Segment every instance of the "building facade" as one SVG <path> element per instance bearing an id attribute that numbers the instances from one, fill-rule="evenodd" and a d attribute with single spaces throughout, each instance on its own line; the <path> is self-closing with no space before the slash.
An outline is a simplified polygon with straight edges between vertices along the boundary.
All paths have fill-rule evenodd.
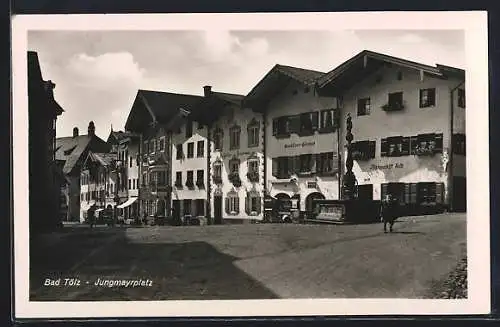
<path id="1" fill-rule="evenodd" d="M 211 86 L 205 86 L 204 91 L 205 98 L 198 110 L 204 113 L 210 113 L 210 117 L 206 117 L 201 121 L 207 121 L 209 126 L 208 170 L 209 174 L 208 182 L 209 188 L 208 201 L 211 219 L 215 224 L 237 222 L 248 222 L 263 219 L 264 171 L 264 155 L 263 151 L 264 135 L 263 114 L 242 107 L 242 101 L 245 96 L 211 91 Z"/>
<path id="2" fill-rule="evenodd" d="M 288 212 L 296 219 L 305 218 L 312 210 L 312 199 L 329 199 L 334 200 L 339 198 L 338 118 L 339 114 L 337 98 L 318 96 L 314 88 L 316 80 L 325 73 L 286 66 L 276 65 L 254 88 L 245 98 L 245 103 L 264 114 L 264 139 L 266 194 L 278 201 L 279 211 Z"/>
<path id="3" fill-rule="evenodd" d="M 364 51 L 324 76 L 319 83 L 319 92 L 325 95 L 338 96 L 343 99 L 341 126 L 340 148 L 345 149 L 345 118 L 348 113 L 352 117 L 354 138 L 353 142 L 354 173 L 358 182 L 358 197 L 378 200 L 391 193 L 412 213 L 418 213 L 425 209 L 440 210 L 447 208 L 463 211 L 466 200 L 465 189 L 465 108 L 464 71 L 446 66 L 431 67 L 376 53 Z"/>
<path id="4" fill-rule="evenodd" d="M 64 182 L 64 178 L 60 169 L 60 165 L 57 165 L 55 158 L 56 123 L 57 119 L 64 111 L 55 100 L 53 91 L 55 84 L 50 81 L 43 80 L 37 52 L 28 52 L 27 56 L 28 62 L 28 87 L 29 143 L 29 163 L 30 181 L 29 185 L 30 227 L 31 232 L 49 230 L 61 225 L 60 214 L 60 189 Z"/>

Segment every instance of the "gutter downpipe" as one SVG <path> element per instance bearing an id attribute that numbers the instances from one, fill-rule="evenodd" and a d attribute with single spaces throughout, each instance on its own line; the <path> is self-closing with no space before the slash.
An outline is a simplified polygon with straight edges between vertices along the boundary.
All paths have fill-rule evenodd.
<path id="1" fill-rule="evenodd" d="M 452 193 L 453 189 L 453 159 L 454 155 L 453 150 L 453 143 L 454 121 L 454 92 L 461 86 L 465 83 L 465 80 L 459 83 L 458 85 L 451 89 L 450 94 L 450 104 L 451 102 L 450 111 L 450 141 L 449 154 L 448 189 L 448 212 L 452 212 L 454 208 Z"/>

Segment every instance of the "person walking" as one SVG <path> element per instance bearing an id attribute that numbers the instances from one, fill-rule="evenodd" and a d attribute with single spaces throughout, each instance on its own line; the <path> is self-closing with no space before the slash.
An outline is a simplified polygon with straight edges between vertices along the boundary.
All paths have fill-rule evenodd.
<path id="1" fill-rule="evenodd" d="M 389 232 L 393 233 L 393 226 L 395 221 L 398 217 L 398 207 L 399 205 L 397 199 L 391 195 L 386 195 L 381 202 L 380 216 L 383 223 L 384 233 L 387 233 L 387 224 L 389 224 Z"/>

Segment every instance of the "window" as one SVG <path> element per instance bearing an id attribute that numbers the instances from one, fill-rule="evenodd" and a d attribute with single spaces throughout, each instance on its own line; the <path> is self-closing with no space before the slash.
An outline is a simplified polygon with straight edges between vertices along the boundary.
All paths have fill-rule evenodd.
<path id="1" fill-rule="evenodd" d="M 465 134 L 454 134 L 453 137 L 453 143 L 452 145 L 453 149 L 453 153 L 459 155 L 466 155 L 466 138 Z"/>
<path id="2" fill-rule="evenodd" d="M 247 194 L 245 206 L 245 211 L 247 215 L 252 216 L 260 214 L 261 210 L 261 197 L 260 197 L 258 192 L 254 191 L 251 191 L 247 193 Z"/>
<path id="3" fill-rule="evenodd" d="M 129 167 L 132 167 L 133 163 L 133 158 L 131 157 L 129 157 Z"/>
<path id="4" fill-rule="evenodd" d="M 199 187 L 203 187 L 204 185 L 204 170 L 197 170 L 197 176 L 196 185 Z"/>
<path id="5" fill-rule="evenodd" d="M 161 137 L 159 141 L 159 149 L 162 153 L 165 149 L 165 137 Z"/>
<path id="6" fill-rule="evenodd" d="M 328 109 L 330 110 L 323 110 L 321 111 L 321 115 L 320 132 L 333 132 L 337 126 L 336 125 L 336 116 L 337 112 L 333 109 Z"/>
<path id="7" fill-rule="evenodd" d="M 195 216 L 201 217 L 205 216 L 205 200 L 203 199 L 196 199 L 195 202 L 195 210 L 196 208 Z"/>
<path id="8" fill-rule="evenodd" d="M 182 172 L 176 172 L 176 177 L 175 186 L 178 187 L 182 187 Z"/>
<path id="9" fill-rule="evenodd" d="M 230 129 L 230 149 L 239 149 L 240 147 L 240 139 L 241 129 L 239 126 L 235 126 L 231 128 Z"/>
<path id="10" fill-rule="evenodd" d="M 183 145 L 181 144 L 177 144 L 176 147 L 176 159 L 178 160 L 182 159 L 184 155 L 183 152 Z"/>
<path id="11" fill-rule="evenodd" d="M 192 203 L 190 199 L 184 199 L 183 202 L 183 212 L 185 216 L 187 215 L 191 215 L 192 213 Z"/>
<path id="12" fill-rule="evenodd" d="M 198 141 L 197 144 L 197 157 L 204 157 L 204 141 L 202 140 L 203 141 Z"/>
<path id="13" fill-rule="evenodd" d="M 403 92 L 396 92 L 394 93 L 389 93 L 388 96 L 388 102 L 386 105 L 382 106 L 382 109 L 386 111 L 395 111 L 400 110 L 404 108 L 403 99 Z"/>
<path id="14" fill-rule="evenodd" d="M 156 147 L 156 141 L 157 140 L 154 139 L 150 140 L 150 152 L 151 154 L 155 153 Z"/>
<path id="15" fill-rule="evenodd" d="M 229 162 L 230 173 L 238 173 L 239 171 L 239 167 L 240 161 L 237 159 L 231 159 Z"/>
<path id="16" fill-rule="evenodd" d="M 110 184 L 110 189 L 111 193 L 114 193 L 114 184 Z"/>
<path id="17" fill-rule="evenodd" d="M 420 108 L 435 106 L 435 88 L 432 88 L 428 89 L 421 89 L 420 92 Z"/>
<path id="18" fill-rule="evenodd" d="M 194 172 L 192 171 L 187 171 L 187 173 L 186 186 L 191 187 L 195 186 L 194 185 Z"/>
<path id="19" fill-rule="evenodd" d="M 463 89 L 458 89 L 458 106 L 462 108 L 465 108 L 466 103 L 466 99 L 465 90 Z"/>
<path id="20" fill-rule="evenodd" d="M 130 179 L 128 179 L 128 189 L 131 189 L 132 187 L 132 180 Z"/>
<path id="21" fill-rule="evenodd" d="M 250 123 L 247 129 L 248 139 L 248 146 L 249 148 L 258 146 L 259 144 L 259 129 L 260 127 L 258 123 Z"/>
<path id="22" fill-rule="evenodd" d="M 316 155 L 316 162 L 317 166 L 316 169 L 319 174 L 328 175 L 336 172 L 337 166 L 338 166 L 334 160 L 335 159 L 332 151 L 327 153 L 321 153 Z"/>
<path id="23" fill-rule="evenodd" d="M 251 159 L 247 161 L 248 165 L 248 169 L 247 178 L 252 182 L 258 182 L 259 178 L 259 173 L 258 166 L 259 168 L 259 163 L 258 159 Z"/>
<path id="24" fill-rule="evenodd" d="M 273 136 L 280 137 L 288 137 L 290 134 L 290 123 L 288 117 L 280 117 L 273 119 Z"/>
<path id="25" fill-rule="evenodd" d="M 360 116 L 369 115 L 370 113 L 370 98 L 363 98 L 358 100 L 358 104 L 357 115 Z"/>
<path id="26" fill-rule="evenodd" d="M 155 173 L 157 174 L 156 175 L 157 185 L 164 186 L 166 183 L 166 176 L 165 171 L 159 171 Z"/>
<path id="27" fill-rule="evenodd" d="M 436 188 L 437 190 L 436 184 L 438 183 L 418 183 L 417 186 L 417 203 L 421 205 L 430 204 L 435 204 L 436 202 Z"/>
<path id="28" fill-rule="evenodd" d="M 442 153 L 443 147 L 443 134 L 430 133 L 428 134 L 421 134 L 416 136 L 411 139 L 416 143 L 412 145 L 413 154 L 420 155 L 432 155 L 436 153 Z"/>
<path id="29" fill-rule="evenodd" d="M 353 160 L 366 160 L 370 159 L 375 158 L 375 145 L 376 145 L 375 141 L 360 141 L 352 143 L 352 152 Z"/>
<path id="30" fill-rule="evenodd" d="M 213 179 L 215 184 L 221 184 L 222 182 L 222 163 L 220 162 L 215 162 L 213 166 Z"/>
<path id="31" fill-rule="evenodd" d="M 226 213 L 229 215 L 238 215 L 239 213 L 239 198 L 237 193 L 236 192 L 232 192 L 228 194 L 226 198 Z"/>
<path id="32" fill-rule="evenodd" d="M 223 133 L 222 129 L 218 128 L 217 128 L 214 133 L 214 146 L 215 150 L 222 150 L 223 146 Z"/>
<path id="33" fill-rule="evenodd" d="M 382 184 L 381 185 L 381 199 L 384 199 L 386 195 L 390 195 L 396 198 L 400 203 L 404 203 L 405 201 L 405 183 L 384 183 Z"/>
<path id="34" fill-rule="evenodd" d="M 319 125 L 319 112 L 311 112 L 307 113 L 304 113 L 299 116 L 300 122 L 300 134 L 303 135 L 311 135 L 318 129 Z"/>
<path id="35" fill-rule="evenodd" d="M 389 137 L 381 140 L 381 157 L 395 157 L 407 155 L 409 154 L 409 138 L 405 138 L 401 136 L 396 136 L 392 137 Z"/>
<path id="36" fill-rule="evenodd" d="M 277 178 L 279 179 L 283 179 L 290 178 L 289 163 L 288 157 L 279 157 L 273 159 L 272 168 L 272 175 Z"/>
<path id="37" fill-rule="evenodd" d="M 193 158 L 194 156 L 194 142 L 189 142 L 187 145 L 187 158 Z"/>
<path id="38" fill-rule="evenodd" d="M 186 138 L 190 138 L 193 134 L 193 121 L 189 120 L 187 120 L 186 125 L 185 134 Z"/>
<path id="39" fill-rule="evenodd" d="M 133 179 L 132 184 L 132 189 L 136 189 L 136 179 Z"/>
<path id="40" fill-rule="evenodd" d="M 299 172 L 302 174 L 310 174 L 312 171 L 313 158 L 312 154 L 303 154 L 305 155 L 300 155 L 300 167 Z"/>

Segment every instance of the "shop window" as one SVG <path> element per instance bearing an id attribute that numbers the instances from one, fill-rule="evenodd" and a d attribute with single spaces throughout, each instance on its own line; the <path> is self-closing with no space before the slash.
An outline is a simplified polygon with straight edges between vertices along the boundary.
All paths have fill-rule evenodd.
<path id="1" fill-rule="evenodd" d="M 249 148 L 258 146 L 260 142 L 259 141 L 260 136 L 259 135 L 260 124 L 254 120 L 248 125 L 247 129 L 248 139 L 248 146 Z"/>
<path id="2" fill-rule="evenodd" d="M 192 214 L 192 200 L 190 199 L 184 199 L 182 205 L 183 203 L 183 212 L 184 216 L 188 216 Z"/>
<path id="3" fill-rule="evenodd" d="M 194 187 L 194 172 L 192 171 L 187 171 L 186 186 L 190 188 Z"/>
<path id="4" fill-rule="evenodd" d="M 420 92 L 420 108 L 424 108 L 428 107 L 435 106 L 435 95 L 436 91 L 435 88 L 431 88 L 427 89 L 421 89 Z"/>
<path id="5" fill-rule="evenodd" d="M 204 157 L 204 141 L 202 140 L 197 142 L 197 157 Z"/>
<path id="6" fill-rule="evenodd" d="M 453 154 L 462 155 L 466 156 L 466 138 L 465 134 L 454 134 L 453 137 L 453 145 L 452 143 L 453 150 Z"/>
<path id="7" fill-rule="evenodd" d="M 200 217 L 204 217 L 205 215 L 205 200 L 203 199 L 196 199 L 195 202 L 195 207 L 196 209 L 195 216 Z"/>
<path id="8" fill-rule="evenodd" d="M 370 113 L 370 98 L 361 98 L 363 99 L 358 99 L 358 103 L 357 114 L 359 116 L 369 115 Z"/>
<path id="9" fill-rule="evenodd" d="M 319 113 L 317 112 L 307 112 L 309 113 L 304 113 L 299 116 L 300 121 L 300 125 L 299 134 L 302 136 L 306 136 L 314 134 L 315 131 L 318 130 L 319 124 Z"/>
<path id="10" fill-rule="evenodd" d="M 381 107 L 385 111 L 398 111 L 403 109 L 404 107 L 403 92 L 395 92 L 393 93 L 389 93 L 388 96 L 388 103 Z"/>
<path id="11" fill-rule="evenodd" d="M 462 108 L 465 108 L 466 104 L 466 99 L 465 90 L 463 89 L 458 89 L 458 106 Z"/>
<path id="12" fill-rule="evenodd" d="M 234 126 L 230 128 L 230 148 L 231 150 L 240 148 L 240 140 L 241 128 L 238 126 Z"/>
<path id="13" fill-rule="evenodd" d="M 381 184 L 381 200 L 382 200 L 388 195 L 390 195 L 397 199 L 401 204 L 405 204 L 405 183 L 385 183 Z"/>
<path id="14" fill-rule="evenodd" d="M 273 120 L 273 126 L 272 124 L 273 130 L 273 136 L 277 137 L 278 138 L 289 137 L 290 135 L 290 123 L 288 117 L 284 116 L 282 117 L 278 117 L 274 119 Z"/>
<path id="15" fill-rule="evenodd" d="M 359 141 L 351 144 L 352 146 L 352 154 L 353 160 L 357 160 L 361 161 L 370 159 L 375 158 L 375 148 L 376 142 L 374 141 Z"/>
<path id="16" fill-rule="evenodd" d="M 417 196 L 418 194 L 417 203 L 421 206 L 425 206 L 429 205 L 429 206 L 437 204 L 437 192 L 436 194 L 437 187 L 437 183 L 427 183 L 423 182 L 417 184 Z"/>
<path id="17" fill-rule="evenodd" d="M 179 160 L 183 159 L 184 155 L 183 150 L 183 144 L 177 144 L 176 147 L 176 159 Z"/>
<path id="18" fill-rule="evenodd" d="M 226 198 L 226 213 L 229 215 L 238 215 L 240 210 L 239 207 L 239 198 L 237 193 L 235 192 L 229 192 Z"/>

